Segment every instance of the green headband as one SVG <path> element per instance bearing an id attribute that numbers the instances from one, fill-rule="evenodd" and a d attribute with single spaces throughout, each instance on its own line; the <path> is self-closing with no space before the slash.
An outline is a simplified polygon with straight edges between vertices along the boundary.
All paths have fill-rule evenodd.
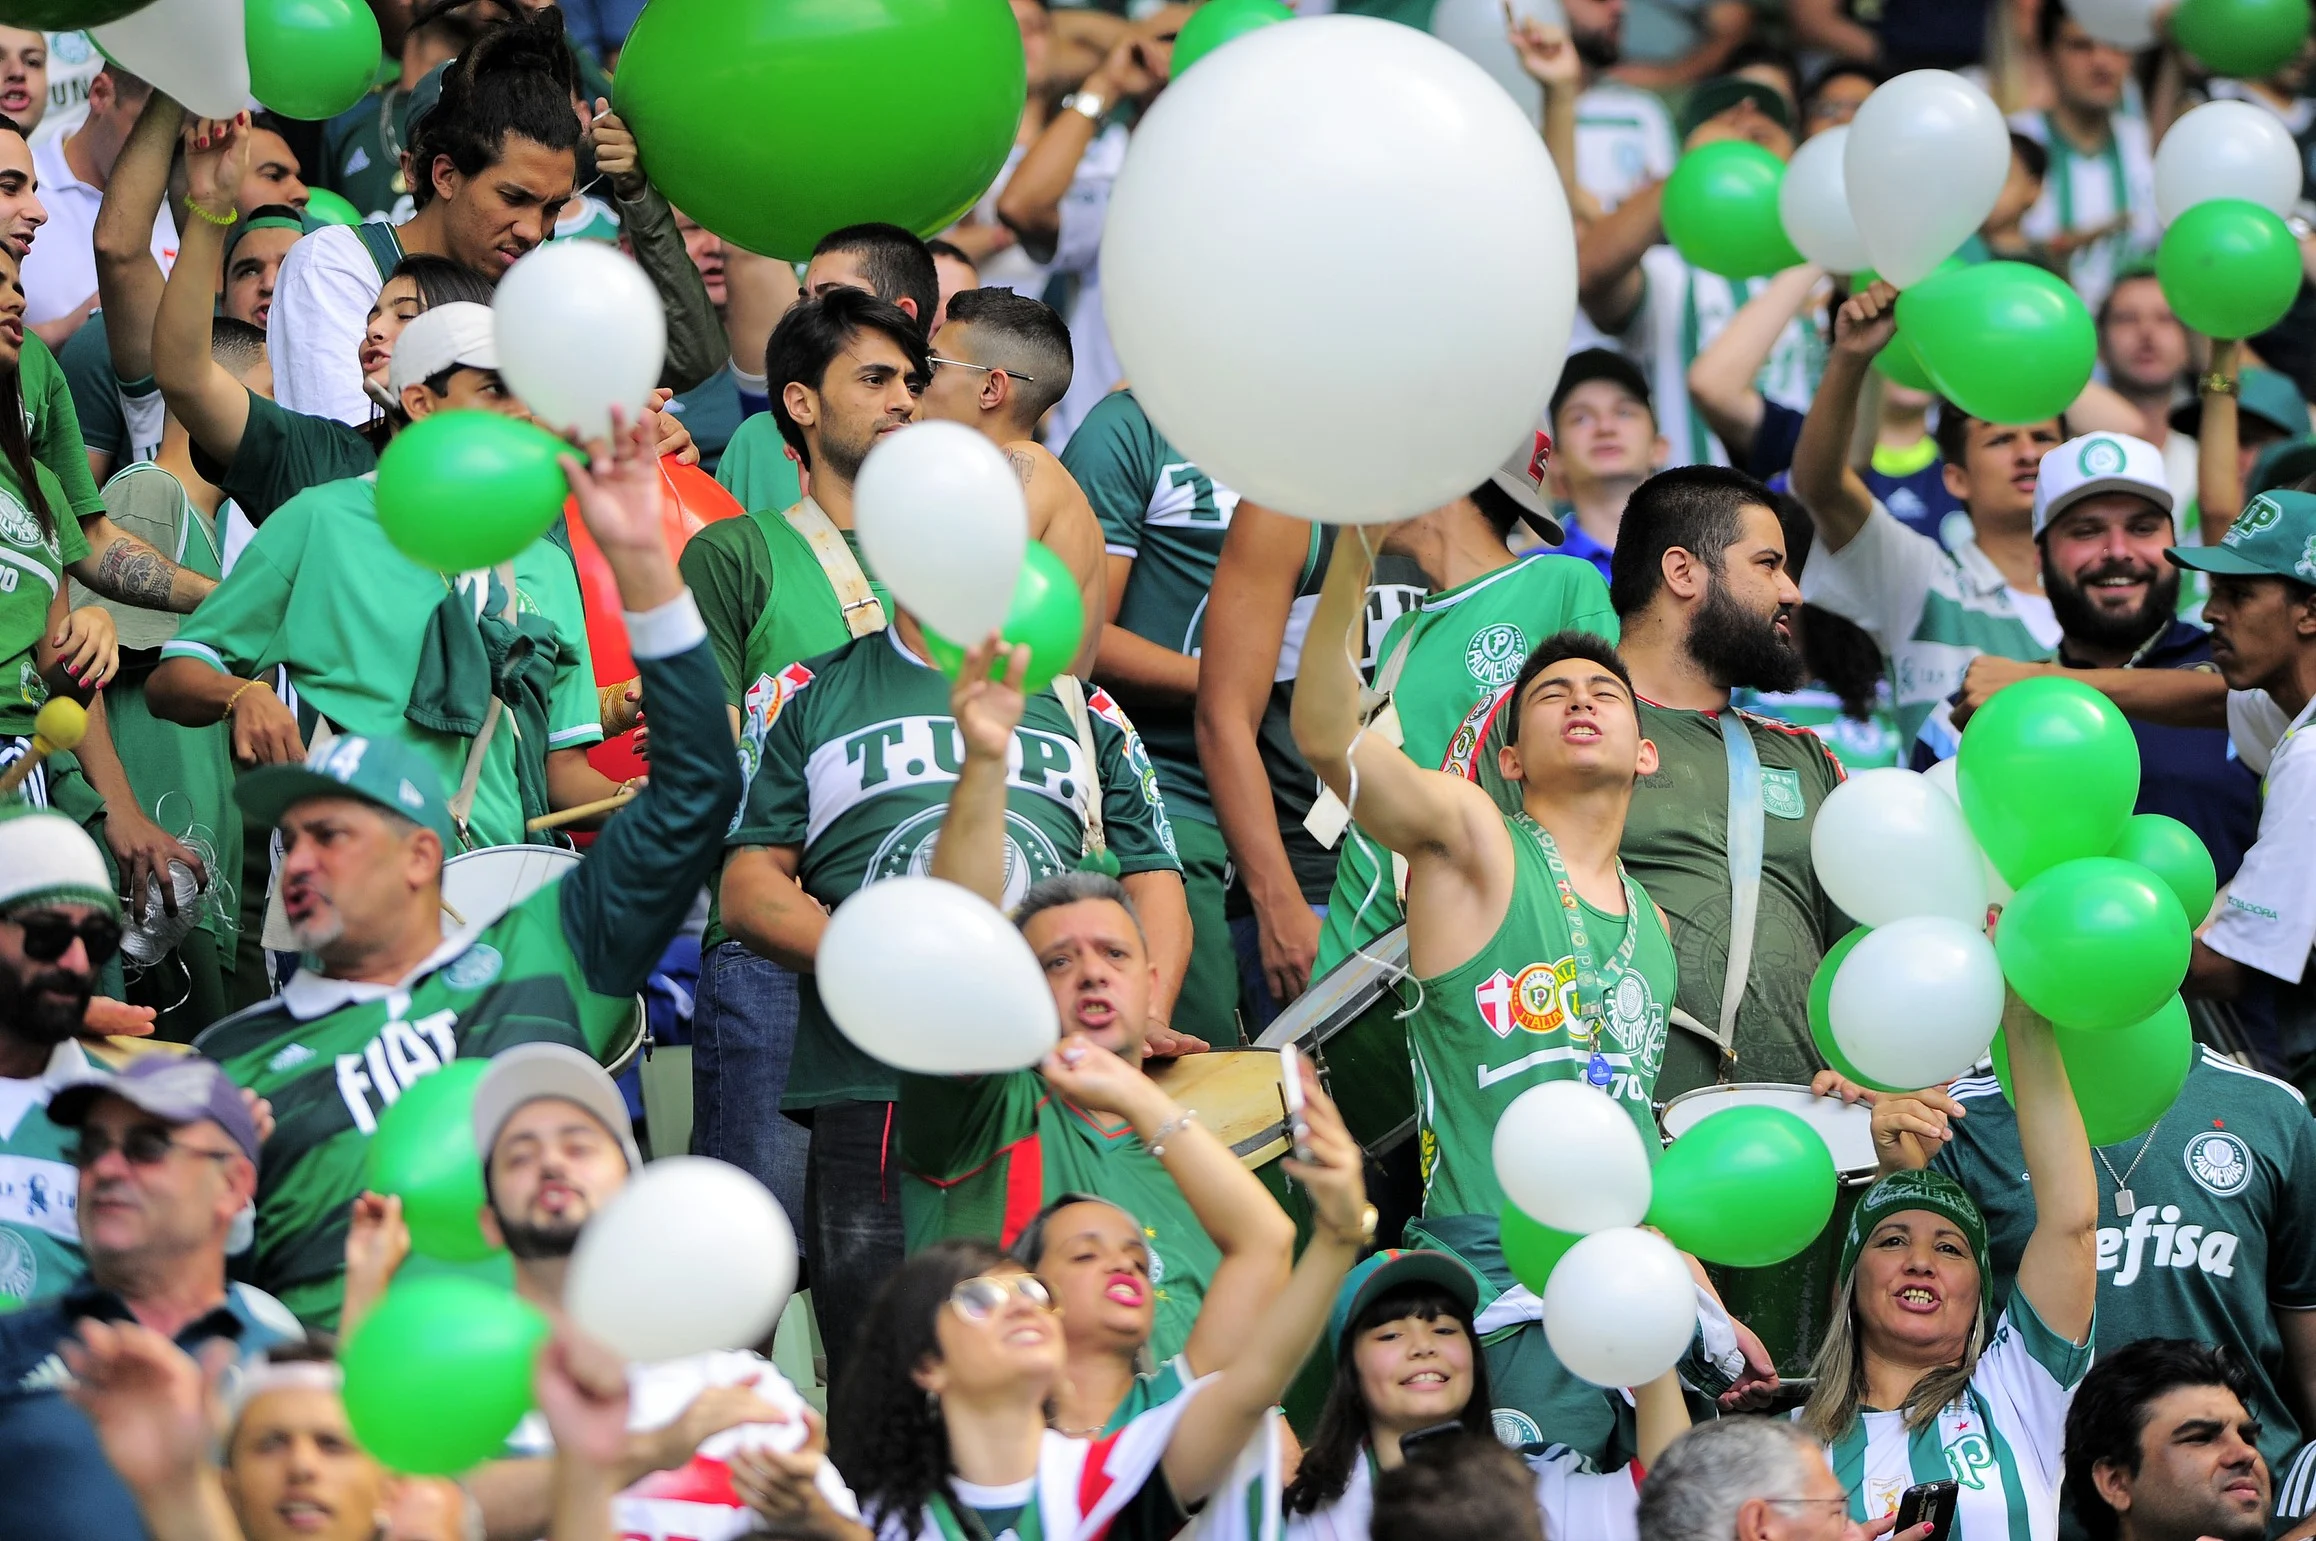
<path id="1" fill-rule="evenodd" d="M 240 221 L 227 245 L 223 261 L 229 271 L 233 254 L 242 240 L 254 231 L 270 229 L 279 229 L 303 233 L 303 225 L 300 220 L 280 215 L 263 215 Z"/>
<path id="2" fill-rule="evenodd" d="M 1967 1240 L 1980 1275 L 1982 1302 L 1992 1309 L 1992 1281 L 1986 1225 L 1981 1211 L 1961 1186 L 1947 1176 L 1928 1170 L 1896 1172 L 1871 1186 L 1852 1212 L 1841 1248 L 1838 1277 L 1849 1290 L 1863 1245 L 1879 1223 L 1904 1210 L 1926 1210 L 1950 1220 Z"/>

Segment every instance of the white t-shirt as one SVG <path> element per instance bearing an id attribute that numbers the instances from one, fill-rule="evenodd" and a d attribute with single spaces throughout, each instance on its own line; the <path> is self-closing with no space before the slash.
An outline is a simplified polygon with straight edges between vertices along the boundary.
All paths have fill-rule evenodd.
<path id="1" fill-rule="evenodd" d="M 352 226 L 325 226 L 302 237 L 291 247 L 279 270 L 267 331 L 278 405 L 289 411 L 330 417 L 357 427 L 369 421 L 374 410 L 364 390 L 358 355 L 368 315 L 383 285 L 376 263 Z"/>
<path id="2" fill-rule="evenodd" d="M 1606 78 L 1578 95 L 1575 149 L 1578 185 L 1600 202 L 1604 211 L 1612 209 L 1643 185 L 1668 177 L 1679 155 L 1671 121 L 1661 100 L 1653 94 Z M 1596 347 L 1613 348 L 1617 345 L 1579 308 L 1575 314 L 1569 348 L 1570 353 Z"/>
<path id="3" fill-rule="evenodd" d="M 2121 217 L 2125 220 L 2122 230 L 2076 250 L 2068 267 L 2071 283 L 2094 310 L 2112 285 L 2116 271 L 2132 258 L 2154 252 L 2163 232 L 2156 212 L 2151 141 L 2145 119 L 2118 113 L 2111 117 L 2111 141 L 2103 153 L 2084 154 L 2074 149 L 2040 111 L 2013 115 L 2011 129 L 2047 146 L 2051 161 L 2041 196 L 2022 219 L 2020 230 L 2029 238 L 2046 243 L 2064 232 L 2096 230 Z"/>
<path id="4" fill-rule="evenodd" d="M 48 107 L 30 137 L 31 146 L 36 149 L 77 129 L 87 119 L 89 86 L 104 64 L 86 31 L 46 32 L 47 49 Z"/>
<path id="5" fill-rule="evenodd" d="M 1580 1455 L 1562 1445 L 1521 1453 L 1535 1477 L 1536 1500 L 1544 1522 L 1543 1533 L 1551 1541 L 1638 1541 L 1638 1469 L 1630 1465 L 1608 1473 L 1593 1472 Z M 1368 1541 L 1373 1505 L 1375 1472 L 1372 1456 L 1364 1451 L 1353 1467 L 1342 1496 L 1308 1515 L 1288 1515 L 1284 1529 L 1285 1541 Z"/>
<path id="6" fill-rule="evenodd" d="M 1686 381 L 1688 366 L 1769 279 L 1732 280 L 1694 268 L 1671 246 L 1660 245 L 1647 250 L 1641 263 L 1645 289 L 1641 303 L 1616 340 L 1606 343 L 1633 358 L 1648 378 L 1659 431 L 1670 444 L 1672 467 L 1696 463 L 1729 464 L 1729 454 L 1692 409 Z M 1798 412 L 1806 412 L 1823 371 L 1826 347 L 1818 328 L 1807 315 L 1796 315 L 1781 332 L 1756 382 L 1765 397 Z"/>
<path id="7" fill-rule="evenodd" d="M 2229 885 L 2221 912 L 2202 939 L 2213 951 L 2289 984 L 2301 982 L 2316 940 L 2316 736 L 2306 732 L 2316 701 L 2292 719 L 2263 690 L 2229 692 L 2226 712 L 2231 741 L 2239 758 L 2265 780 L 2258 836 Z"/>
<path id="8" fill-rule="evenodd" d="M 33 152 L 39 199 L 49 217 L 36 233 L 21 270 L 27 303 L 26 323 L 43 323 L 69 314 L 98 291 L 93 246 L 93 229 L 103 195 L 101 189 L 79 180 L 66 162 L 62 138 L 40 144 Z M 177 248 L 177 233 L 165 203 L 155 216 L 150 248 L 164 275 L 172 268 Z"/>
<path id="9" fill-rule="evenodd" d="M 1108 332 L 1101 294 L 1099 251 L 1111 189 L 1125 158 L 1130 134 L 1122 123 L 1112 122 L 1095 137 L 1084 153 L 1060 205 L 1060 228 L 1050 272 L 1074 275 L 1077 287 L 1067 311 L 1073 350 L 1072 385 L 1047 419 L 1047 446 L 1058 454 L 1085 415 L 1120 383 L 1124 372 Z"/>

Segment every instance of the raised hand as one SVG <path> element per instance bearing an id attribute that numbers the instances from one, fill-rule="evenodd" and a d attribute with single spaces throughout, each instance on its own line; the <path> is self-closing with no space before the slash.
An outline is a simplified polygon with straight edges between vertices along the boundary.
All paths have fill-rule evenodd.
<path id="1" fill-rule="evenodd" d="M 1866 289 L 1853 294 L 1838 310 L 1835 323 L 1835 346 L 1837 351 L 1870 357 L 1879 353 L 1889 342 L 1897 327 L 1895 308 L 1898 292 L 1895 286 L 1884 280 L 1878 280 Z"/>
<path id="2" fill-rule="evenodd" d="M 969 757 L 1004 762 L 1011 756 L 1015 730 L 1020 723 L 1026 704 L 1023 686 L 1029 661 L 1028 647 L 1004 644 L 995 632 L 968 650 L 951 693 L 951 709 Z M 1002 679 L 992 679 L 992 665 L 1002 652 L 1006 660 Z"/>
<path id="3" fill-rule="evenodd" d="M 236 210 L 239 190 L 253 152 L 247 112 L 225 120 L 189 119 L 184 130 L 188 198 L 198 207 L 220 217 Z"/>
<path id="4" fill-rule="evenodd" d="M 1550 25 L 1534 18 L 1516 16 L 1506 4 L 1507 37 L 1524 72 L 1550 92 L 1574 92 L 1581 85 L 1581 62 L 1565 28 Z"/>
<path id="5" fill-rule="evenodd" d="M 1282 1170 L 1307 1188 L 1317 1222 L 1339 1234 L 1354 1232 L 1362 1226 L 1367 1202 L 1363 1171 L 1364 1155 L 1308 1061 L 1300 1065 L 1304 1094 L 1303 1120 L 1295 1132 L 1295 1145 L 1309 1151 L 1308 1161 L 1291 1154 L 1281 1159 Z"/>
<path id="6" fill-rule="evenodd" d="M 86 1318 L 79 1324 L 77 1340 L 66 1340 L 58 1349 L 74 1379 L 64 1393 L 94 1424 L 107 1458 L 127 1485 L 140 1495 L 176 1490 L 192 1482 L 207 1464 L 220 1422 L 219 1382 L 234 1358 L 232 1344 L 217 1340 L 206 1346 L 199 1363 L 161 1334 L 134 1322 L 110 1324 Z"/>

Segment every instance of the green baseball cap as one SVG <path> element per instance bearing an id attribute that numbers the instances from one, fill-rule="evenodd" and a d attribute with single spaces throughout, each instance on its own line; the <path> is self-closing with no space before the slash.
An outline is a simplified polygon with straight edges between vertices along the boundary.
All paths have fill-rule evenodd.
<path id="1" fill-rule="evenodd" d="M 2245 489 L 2248 497 L 2288 486 L 2316 474 L 2316 436 L 2304 436 L 2277 441 L 2260 450 Z"/>
<path id="2" fill-rule="evenodd" d="M 2240 371 L 2237 396 L 2240 421 L 2247 417 L 2295 438 L 2310 432 L 2309 403 L 2288 375 L 2258 366 L 2247 366 Z M 2199 433 L 2203 404 L 2201 397 L 2183 403 L 2170 413 L 2170 427 L 2191 437 Z"/>
<path id="3" fill-rule="evenodd" d="M 348 734 L 311 750 L 302 765 L 271 765 L 240 777 L 235 786 L 235 799 L 246 814 L 267 826 L 275 825 L 294 804 L 314 797 L 354 797 L 433 829 L 443 840 L 446 852 L 454 848 L 456 835 L 439 774 L 415 749 L 396 741 Z"/>
<path id="4" fill-rule="evenodd" d="M 2167 547 L 2166 555 L 2175 565 L 2204 572 L 2242 576 L 2273 576 L 2316 585 L 2316 495 L 2284 490 L 2262 492 L 2248 502 L 2216 546 Z"/>
<path id="5" fill-rule="evenodd" d="M 1993 1284 L 1986 1225 L 1981 1210 L 1958 1183 L 1942 1174 L 1926 1169 L 1895 1172 L 1871 1186 L 1853 1210 L 1843 1239 L 1837 1273 L 1846 1291 L 1867 1237 L 1889 1216 L 1906 1210 L 1926 1210 L 1950 1220 L 1968 1241 L 1980 1275 L 1983 1302 L 1991 1307 Z"/>
<path id="6" fill-rule="evenodd" d="M 1391 1248 L 1378 1251 L 1348 1272 L 1330 1314 L 1327 1342 L 1340 1354 L 1344 1335 L 1362 1311 L 1387 1292 L 1413 1284 L 1436 1284 L 1462 1305 L 1467 1314 L 1476 1312 L 1482 1283 L 1470 1267 L 1446 1251 Z"/>
<path id="7" fill-rule="evenodd" d="M 1700 125 L 1743 102 L 1750 101 L 1765 115 L 1789 132 L 1793 129 L 1793 108 L 1784 95 L 1773 86 L 1739 75 L 1722 75 L 1702 81 L 1692 90 L 1681 112 L 1678 127 L 1679 137 L 1684 142 Z"/>

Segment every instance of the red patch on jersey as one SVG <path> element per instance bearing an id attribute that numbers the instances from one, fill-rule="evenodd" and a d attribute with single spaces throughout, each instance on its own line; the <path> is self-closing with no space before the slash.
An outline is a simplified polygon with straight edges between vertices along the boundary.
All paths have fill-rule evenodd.
<path id="1" fill-rule="evenodd" d="M 1528 478 L 1541 488 L 1548 472 L 1553 449 L 1553 441 L 1547 432 L 1539 430 L 1535 433 L 1533 446 L 1527 472 Z"/>

